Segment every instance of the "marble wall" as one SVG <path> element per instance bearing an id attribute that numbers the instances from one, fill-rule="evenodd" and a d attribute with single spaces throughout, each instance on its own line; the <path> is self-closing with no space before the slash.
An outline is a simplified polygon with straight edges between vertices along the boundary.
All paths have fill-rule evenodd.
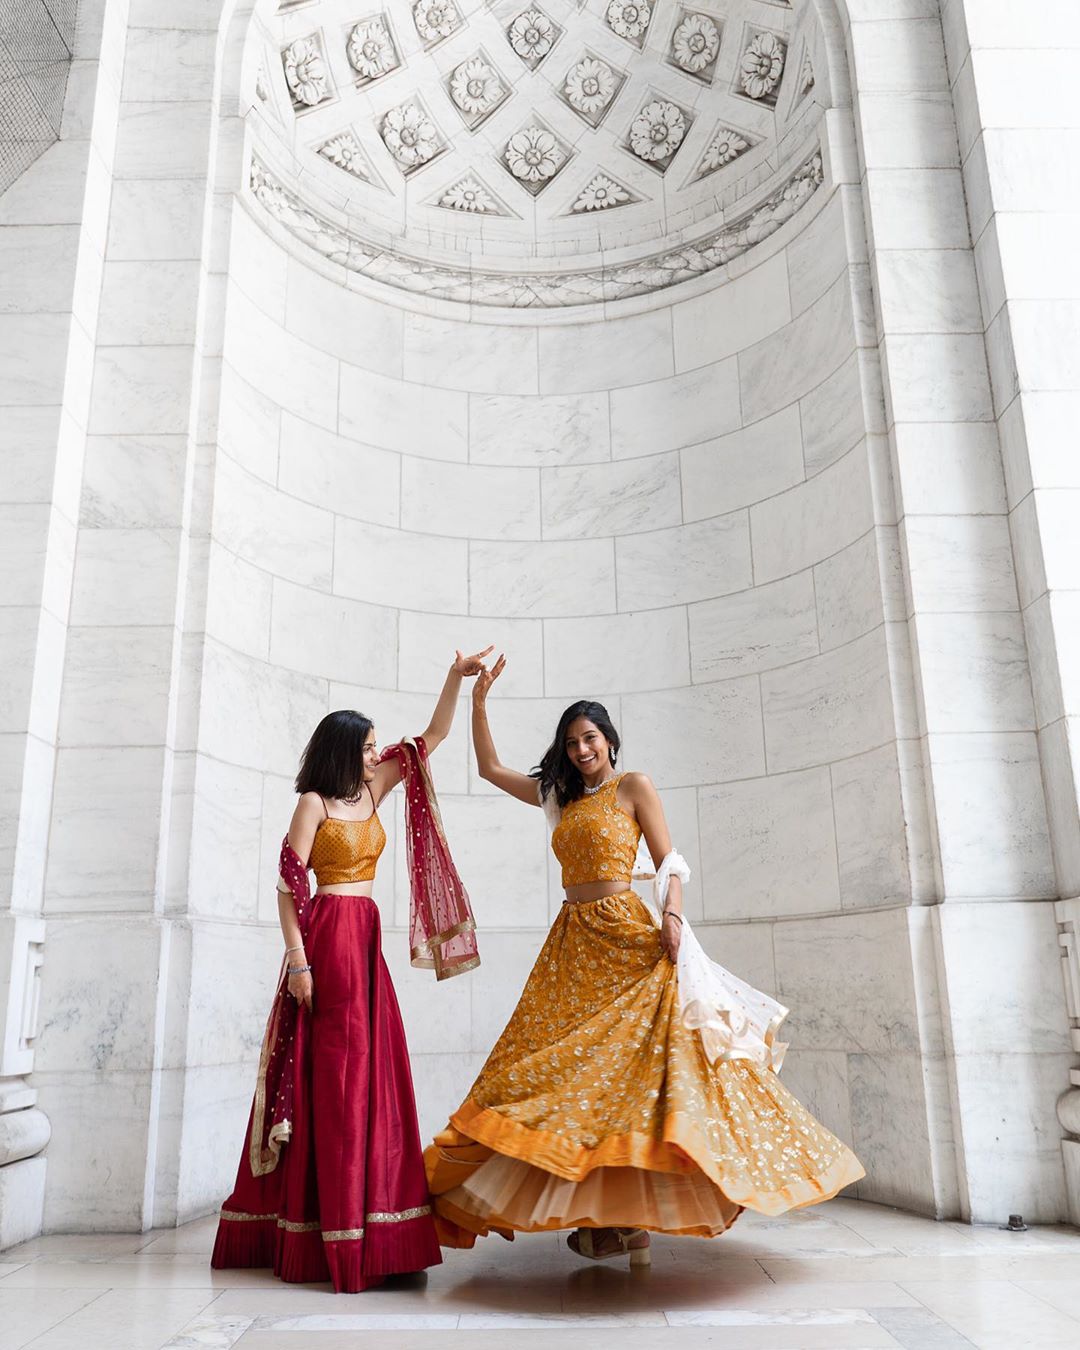
<path id="1" fill-rule="evenodd" d="M 209 1212 L 231 1184 L 279 948 L 273 876 L 299 750 L 325 710 L 352 705 L 374 716 L 382 741 L 422 728 L 454 648 L 496 643 L 511 660 L 491 705 L 496 738 L 508 764 L 535 764 L 565 703 L 584 694 L 606 701 L 624 735 L 626 764 L 652 774 L 694 875 L 687 907 L 709 952 L 792 1007 L 786 1081 L 868 1164 L 859 1195 L 944 1216 L 1062 1218 L 1068 1209 L 1055 1103 L 1072 1065 L 1053 902 L 1076 895 L 1071 878 L 1068 491 L 1063 373 L 1036 340 L 1042 320 L 1009 297 L 1030 242 L 1009 251 L 1000 206 L 1012 169 L 980 196 L 979 146 L 994 147 L 965 67 L 967 31 L 931 0 L 814 0 L 831 106 L 819 106 L 822 184 L 780 228 L 710 275 L 626 301 L 535 313 L 426 300 L 378 285 L 305 247 L 250 191 L 250 155 L 268 133 L 251 115 L 261 9 L 185 0 L 167 30 L 144 0 L 84 4 L 65 135 L 0 201 L 0 243 L 28 280 L 1 319 L 5 448 L 13 453 L 1 623 L 15 655 L 2 674 L 1 970 L 11 969 L 0 1076 L 0 1135 L 0 1245 L 16 1209 L 47 1229 L 140 1228 Z M 407 892 L 394 807 L 376 893 L 411 1045 L 424 1133 L 440 1128 L 504 1023 L 561 897 L 542 819 L 476 779 L 464 706 L 434 765 L 449 834 L 481 926 L 482 969 L 443 986 L 406 965 Z M 1024 322 L 1031 342 L 1010 395 L 1008 347 Z M 69 266 L 41 286 L 46 246 L 61 240 Z M 40 978 L 39 1026 L 10 1012 Z"/>

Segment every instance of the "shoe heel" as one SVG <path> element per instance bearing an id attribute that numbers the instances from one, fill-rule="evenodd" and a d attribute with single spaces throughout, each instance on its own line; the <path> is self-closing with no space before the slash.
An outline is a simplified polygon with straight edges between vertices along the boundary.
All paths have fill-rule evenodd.
<path id="1" fill-rule="evenodd" d="M 651 1264 L 651 1251 L 649 1247 L 631 1249 L 629 1253 L 630 1259 L 629 1263 L 631 1268 L 640 1267 L 649 1267 Z"/>

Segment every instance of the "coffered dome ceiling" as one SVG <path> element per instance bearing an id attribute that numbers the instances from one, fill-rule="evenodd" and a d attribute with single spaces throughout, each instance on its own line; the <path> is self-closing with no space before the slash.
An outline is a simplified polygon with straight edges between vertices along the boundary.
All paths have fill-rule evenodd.
<path id="1" fill-rule="evenodd" d="M 526 306 L 590 302 L 657 288 L 721 265 L 782 224 L 821 180 L 813 130 L 825 100 L 818 28 L 806 0 L 537 0 L 267 0 L 249 39 L 246 65 L 253 127 L 251 187 L 276 220 L 326 256 L 399 287 L 481 303 Z M 510 281 L 487 295 L 478 266 Z"/>

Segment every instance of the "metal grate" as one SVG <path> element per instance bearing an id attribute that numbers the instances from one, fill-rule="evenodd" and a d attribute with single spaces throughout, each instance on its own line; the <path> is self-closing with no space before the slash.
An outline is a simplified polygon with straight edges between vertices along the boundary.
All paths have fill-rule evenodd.
<path id="1" fill-rule="evenodd" d="M 71 60 L 78 0 L 0 0 L 0 194 L 42 153 L 59 138 L 68 71 Z"/>

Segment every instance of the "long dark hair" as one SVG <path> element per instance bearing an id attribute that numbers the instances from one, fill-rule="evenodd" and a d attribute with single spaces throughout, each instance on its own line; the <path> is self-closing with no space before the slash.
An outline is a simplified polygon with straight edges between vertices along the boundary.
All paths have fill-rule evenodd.
<path id="1" fill-rule="evenodd" d="M 552 742 L 544 754 L 538 766 L 532 770 L 530 776 L 539 781 L 541 799 L 553 792 L 560 808 L 584 795 L 584 781 L 580 772 L 570 759 L 566 750 L 566 738 L 570 725 L 579 718 L 586 718 L 596 726 L 609 742 L 610 763 L 615 766 L 621 741 L 606 709 L 602 704 L 589 700 L 579 700 L 567 708 L 561 716 Z"/>
<path id="2" fill-rule="evenodd" d="M 339 710 L 326 715 L 316 727 L 303 752 L 295 784 L 296 793 L 314 791 L 324 797 L 341 800 L 359 797 L 364 784 L 363 754 L 365 741 L 374 723 L 361 713 L 353 710 Z"/>

